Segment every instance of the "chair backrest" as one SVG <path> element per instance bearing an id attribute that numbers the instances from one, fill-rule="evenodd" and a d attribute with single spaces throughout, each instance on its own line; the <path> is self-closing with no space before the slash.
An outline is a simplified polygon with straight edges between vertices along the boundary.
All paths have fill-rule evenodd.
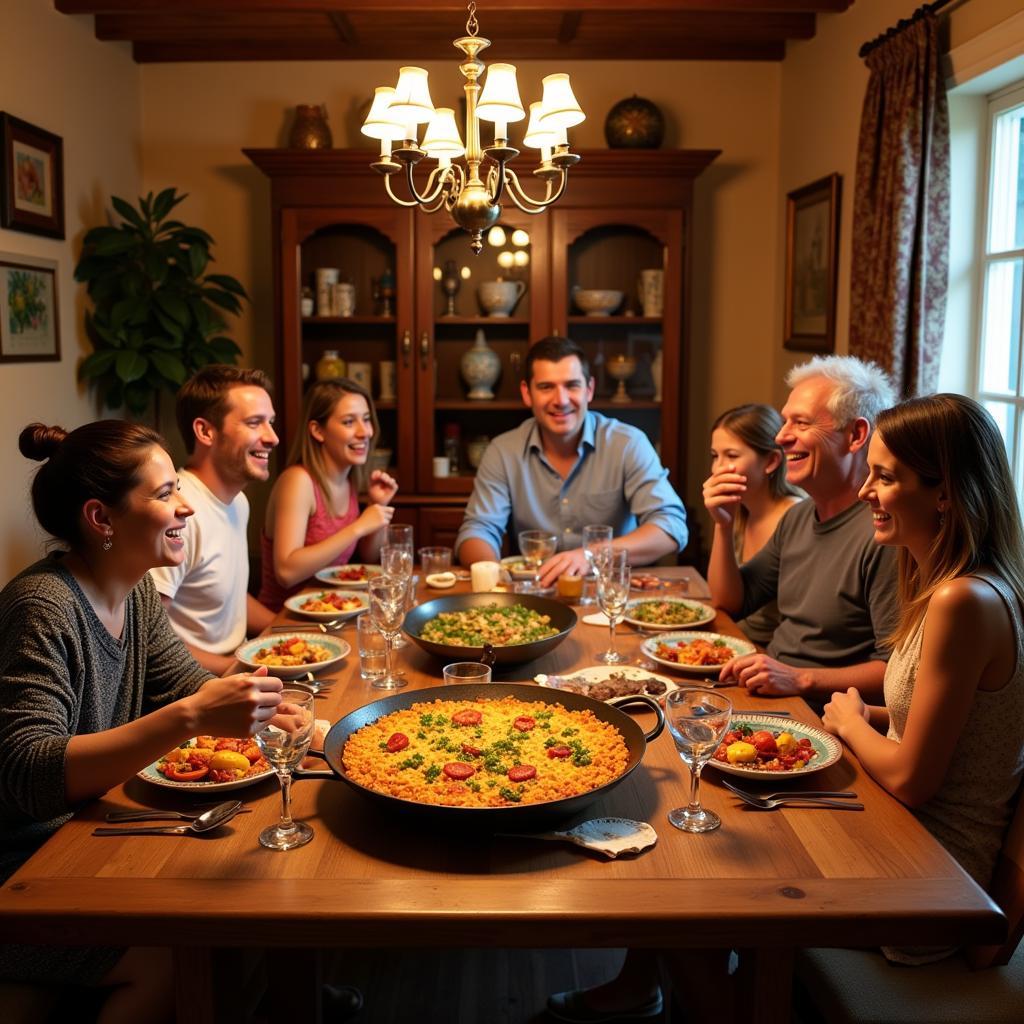
<path id="1" fill-rule="evenodd" d="M 1024 934 L 1024 786 L 1017 796 L 1015 811 L 998 857 L 989 891 L 990 895 L 1005 913 L 1008 923 L 1008 938 L 1002 945 L 969 947 L 964 951 L 967 961 L 974 970 L 1008 964 Z"/>

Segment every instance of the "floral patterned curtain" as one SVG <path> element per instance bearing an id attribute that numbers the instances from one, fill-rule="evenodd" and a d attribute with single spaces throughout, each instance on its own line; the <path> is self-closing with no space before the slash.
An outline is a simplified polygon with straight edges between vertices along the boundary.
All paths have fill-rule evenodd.
<path id="1" fill-rule="evenodd" d="M 947 285 L 950 204 L 949 116 L 935 16 L 927 14 L 873 49 L 865 59 L 871 73 L 864 102 L 856 167 L 849 336 L 851 354 L 873 360 L 889 370 L 903 396 L 933 393 L 937 384 L 945 317 Z"/>

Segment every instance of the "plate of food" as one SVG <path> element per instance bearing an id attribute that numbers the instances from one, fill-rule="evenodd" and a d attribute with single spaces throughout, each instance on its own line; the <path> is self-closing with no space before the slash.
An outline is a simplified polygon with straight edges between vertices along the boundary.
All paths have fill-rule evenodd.
<path id="1" fill-rule="evenodd" d="M 380 565 L 349 564 L 347 565 L 330 566 L 317 572 L 314 578 L 323 583 L 353 589 L 364 589 L 371 578 L 380 575 L 382 571 Z"/>
<path id="2" fill-rule="evenodd" d="M 525 561 L 521 555 L 502 557 L 501 564 L 509 574 L 513 580 L 520 580 L 533 579 L 536 574 L 535 568 Z"/>
<path id="3" fill-rule="evenodd" d="M 208 792 L 219 792 L 247 786 L 273 775 L 273 769 L 252 738 L 239 739 L 208 736 L 199 736 L 172 750 L 137 773 L 137 777 L 158 786 L 175 789 Z"/>
<path id="4" fill-rule="evenodd" d="M 655 591 L 668 588 L 671 585 L 669 581 L 664 580 L 650 573 L 632 573 L 630 581 L 631 589 L 645 591 Z"/>
<path id="5" fill-rule="evenodd" d="M 707 624 L 713 621 L 716 615 L 715 610 L 709 606 L 696 601 L 665 597 L 639 599 L 631 601 L 627 604 L 624 621 L 639 628 L 655 630 L 668 630 L 693 627 Z"/>
<path id="6" fill-rule="evenodd" d="M 235 652 L 235 657 L 250 670 L 265 666 L 271 675 L 284 679 L 296 679 L 311 672 L 315 673 L 334 665 L 351 651 L 350 644 L 343 640 L 320 633 L 305 633 L 298 631 L 282 636 L 273 635 L 246 641 Z"/>
<path id="7" fill-rule="evenodd" d="M 665 676 L 654 674 L 639 667 L 626 665 L 610 668 L 599 666 L 585 668 L 568 675 L 556 675 L 538 674 L 534 678 L 539 685 L 564 691 L 586 695 L 594 699 L 607 701 L 616 697 L 638 694 L 645 694 L 663 702 L 665 694 L 678 688 L 678 684 Z"/>
<path id="8" fill-rule="evenodd" d="M 317 621 L 330 621 L 349 618 L 369 608 L 366 594 L 343 590 L 324 590 L 297 594 L 285 600 L 284 605 L 291 611 Z"/>
<path id="9" fill-rule="evenodd" d="M 718 748 L 708 764 L 726 773 L 751 778 L 775 780 L 822 770 L 837 762 L 842 756 L 842 746 L 835 737 L 821 729 L 796 721 L 781 722 L 777 717 L 750 713 L 735 716 Z"/>
<path id="10" fill-rule="evenodd" d="M 669 633 L 662 636 L 648 638 L 641 643 L 641 651 L 653 661 L 668 668 L 707 675 L 717 675 L 723 665 L 734 657 L 756 653 L 754 645 L 740 638 L 715 633 L 694 631 L 687 633 Z"/>

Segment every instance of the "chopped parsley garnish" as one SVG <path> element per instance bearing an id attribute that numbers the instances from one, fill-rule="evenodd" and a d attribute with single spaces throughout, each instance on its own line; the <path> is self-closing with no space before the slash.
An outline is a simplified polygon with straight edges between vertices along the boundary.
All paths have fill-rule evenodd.
<path id="1" fill-rule="evenodd" d="M 502 787 L 499 791 L 499 795 L 510 802 L 515 803 L 521 802 L 522 796 L 520 793 L 507 787 Z"/>
<path id="2" fill-rule="evenodd" d="M 407 769 L 405 768 L 417 769 L 421 767 L 424 761 L 423 754 L 417 753 L 399 763 L 399 769 Z"/>
<path id="3" fill-rule="evenodd" d="M 442 770 L 440 766 L 436 764 L 431 764 L 424 773 L 425 778 L 427 782 L 434 782 L 441 774 Z"/>

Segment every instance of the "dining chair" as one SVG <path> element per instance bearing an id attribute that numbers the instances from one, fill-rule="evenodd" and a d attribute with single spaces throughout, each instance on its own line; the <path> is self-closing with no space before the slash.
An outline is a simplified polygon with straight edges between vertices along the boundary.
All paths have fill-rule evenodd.
<path id="1" fill-rule="evenodd" d="M 808 949 L 797 953 L 795 1004 L 804 1007 L 798 1018 L 805 1024 L 823 1020 L 829 1024 L 970 1024 L 1019 1024 L 1024 1018 L 1024 866 L 1024 796 L 1018 793 L 1015 812 L 999 855 L 989 893 L 1006 915 L 1009 936 L 1002 945 L 967 947 L 951 957 L 927 966 L 905 967 L 890 964 L 880 952 L 848 949 Z"/>

